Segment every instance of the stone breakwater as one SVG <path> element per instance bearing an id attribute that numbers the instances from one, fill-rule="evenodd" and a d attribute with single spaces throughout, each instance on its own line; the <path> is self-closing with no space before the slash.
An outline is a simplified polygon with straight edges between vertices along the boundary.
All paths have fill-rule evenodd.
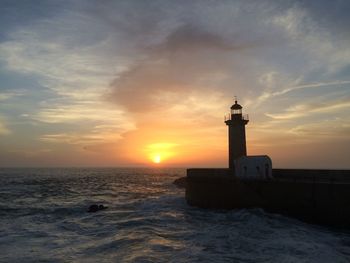
<path id="1" fill-rule="evenodd" d="M 189 205 L 206 208 L 223 209 L 248 208 L 260 207 L 268 211 L 293 216 L 310 222 L 337 225 L 338 226 L 350 226 L 350 170 L 318 170 L 296 169 L 273 169 L 273 179 L 267 180 L 245 180 L 239 179 L 232 175 L 232 170 L 228 169 L 188 169 L 186 180 L 186 200 Z"/>

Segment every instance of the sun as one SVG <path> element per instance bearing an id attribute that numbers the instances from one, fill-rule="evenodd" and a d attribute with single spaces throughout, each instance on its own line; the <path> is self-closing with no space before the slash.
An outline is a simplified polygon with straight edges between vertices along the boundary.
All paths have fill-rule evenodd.
<path id="1" fill-rule="evenodd" d="M 154 163 L 158 163 L 157 164 L 161 162 L 161 156 L 160 155 L 156 155 L 152 157 L 154 158 L 152 159 Z"/>
<path id="2" fill-rule="evenodd" d="M 145 146 L 144 151 L 147 155 L 147 159 L 151 162 L 155 164 L 160 164 L 164 162 L 166 162 L 175 155 L 175 153 L 174 148 L 178 145 L 174 143 L 164 142 L 156 142 L 158 143 L 154 143 L 146 145 Z"/>

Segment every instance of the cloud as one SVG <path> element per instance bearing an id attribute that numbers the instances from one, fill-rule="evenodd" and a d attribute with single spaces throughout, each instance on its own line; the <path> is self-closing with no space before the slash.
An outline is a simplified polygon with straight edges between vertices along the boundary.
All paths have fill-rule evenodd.
<path id="1" fill-rule="evenodd" d="M 21 96 L 22 96 L 26 93 L 24 91 L 20 90 L 12 90 L 14 91 L 0 92 L 0 101 L 4 101 L 14 97 Z"/>
<path id="2" fill-rule="evenodd" d="M 214 83 L 217 93 L 220 89 L 219 84 L 229 73 L 226 68 L 232 64 L 228 57 L 233 53 L 242 51 L 254 47 L 252 43 L 242 44 L 236 44 L 225 39 L 220 36 L 194 27 L 190 25 L 185 25 L 176 29 L 167 36 L 162 43 L 151 47 L 145 50 L 145 58 L 126 71 L 122 73 L 113 81 L 112 86 L 111 99 L 128 110 L 134 112 L 145 112 L 152 110 L 168 107 L 180 103 L 194 92 L 199 90 L 211 94 Z"/>
<path id="3" fill-rule="evenodd" d="M 10 14 L 20 14 L 16 20 L 9 14 L 1 17 L 3 31 L 0 35 L 0 77 L 11 72 L 19 79 L 24 76 L 32 78 L 34 83 L 25 83 L 24 92 L 26 96 L 20 96 L 13 89 L 0 94 L 0 100 L 13 104 L 10 108 L 2 104 L 0 108 L 6 118 L 6 126 L 0 123 L 0 134 L 9 133 L 8 126 L 17 130 L 24 117 L 31 120 L 33 133 L 26 135 L 33 142 L 38 135 L 40 143 L 62 144 L 99 151 L 116 146 L 125 146 L 113 151 L 120 154 L 131 145 L 138 149 L 142 143 L 141 138 L 151 144 L 162 142 L 179 144 L 178 148 L 185 149 L 192 143 L 202 152 L 204 146 L 223 149 L 224 142 L 218 146 L 217 138 L 225 135 L 222 117 L 232 102 L 233 96 L 237 94 L 245 110 L 251 113 L 253 134 L 255 138 L 266 131 L 272 138 L 283 134 L 289 138 L 307 136 L 303 125 L 307 121 L 328 127 L 324 120 L 339 115 L 344 116 L 349 113 L 348 97 L 349 73 L 349 42 L 347 2 L 339 0 L 336 4 L 323 1 L 201 1 L 86 1 L 77 0 L 72 3 L 35 5 L 32 10 L 28 4 L 3 4 Z M 166 140 L 166 136 L 170 137 L 173 141 Z M 1 86 L 8 85 L 2 81 Z M 138 139 L 139 145 L 133 143 Z"/>
<path id="4" fill-rule="evenodd" d="M 349 118 L 348 120 L 336 118 L 332 120 L 326 120 L 309 124 L 298 125 L 298 126 L 292 128 L 289 132 L 300 137 L 311 139 L 318 142 L 321 138 L 325 139 L 329 139 L 336 138 L 337 140 L 341 139 L 345 139 L 349 142 L 348 136 L 350 132 Z"/>
<path id="5" fill-rule="evenodd" d="M 285 120 L 298 118 L 307 116 L 313 114 L 325 113 L 329 114 L 335 111 L 347 109 L 350 109 L 350 101 L 349 96 L 348 98 L 344 98 L 340 100 L 333 101 L 313 102 L 295 105 L 287 109 L 286 109 L 284 113 L 274 114 L 266 113 L 265 115 L 271 118 L 276 119 L 285 119 Z"/>
<path id="6" fill-rule="evenodd" d="M 11 134 L 11 131 L 5 126 L 4 122 L 0 120 L 0 135 L 6 135 Z"/>
<path id="7" fill-rule="evenodd" d="M 119 140 L 120 138 L 121 137 L 114 133 L 105 133 L 107 132 L 99 133 L 97 132 L 93 133 L 93 132 L 88 134 L 74 133 L 49 134 L 47 134 L 40 136 L 39 140 L 44 142 L 55 143 L 60 143 L 76 145 L 83 145 L 83 146 L 99 144 L 107 142 L 115 142 Z"/>
<path id="8" fill-rule="evenodd" d="M 42 122 L 49 123 L 69 123 L 79 121 L 101 121 L 105 123 L 125 123 L 125 117 L 123 112 L 112 107 L 107 107 L 104 105 L 98 104 L 94 101 L 91 103 L 78 103 L 70 105 L 69 104 L 65 105 L 60 104 L 56 105 L 51 105 L 44 104 L 42 110 L 35 114 L 30 117 L 34 119 Z M 103 116 L 103 119 L 100 118 Z"/>
<path id="9" fill-rule="evenodd" d="M 301 84 L 294 86 L 289 87 L 284 82 L 284 86 L 288 87 L 284 88 L 282 83 L 279 84 L 282 86 L 278 91 L 266 91 L 262 94 L 254 101 L 250 101 L 250 104 L 254 104 L 255 107 L 259 106 L 259 105 L 268 100 L 271 100 L 275 98 L 273 97 L 284 95 L 290 92 L 297 91 L 305 89 L 311 89 L 323 87 L 327 87 L 331 88 L 334 86 L 339 86 L 343 85 L 350 84 L 350 81 L 346 80 L 337 80 L 335 81 L 327 82 L 309 83 L 305 84 Z M 268 82 L 267 86 L 271 87 L 271 82 L 273 82 L 276 80 L 272 80 L 272 75 L 269 78 L 269 79 L 264 82 Z M 300 82 L 300 80 L 296 80 L 293 82 Z"/>
<path id="10" fill-rule="evenodd" d="M 170 13 L 170 20 L 164 18 L 164 8 L 160 7 L 150 19 L 149 28 L 142 26 L 141 21 L 149 19 L 149 9 L 143 10 L 135 9 L 139 16 L 131 25 L 145 32 L 140 34 L 144 39 L 144 45 L 138 46 L 139 60 L 135 60 L 132 66 L 117 76 L 112 85 L 111 99 L 128 110 L 134 112 L 162 109 L 181 102 L 186 95 L 194 91 L 201 91 L 209 94 L 213 89 L 233 97 L 233 91 L 241 97 L 252 97 L 260 93 L 258 100 L 254 100 L 256 106 L 273 97 L 306 87 L 310 84 L 300 85 L 310 79 L 320 84 L 322 77 L 312 76 L 317 68 L 319 74 L 325 74 L 346 67 L 348 63 L 347 55 L 349 48 L 329 34 L 326 28 L 318 26 L 317 16 L 310 16 L 308 6 L 297 3 L 289 3 L 283 4 L 270 1 L 263 1 L 257 4 L 239 2 L 232 4 L 223 1 L 214 6 L 207 2 L 196 9 L 192 12 L 182 10 L 180 22 L 174 18 L 180 11 L 176 9 Z M 264 79 L 265 83 L 258 83 L 253 79 L 272 73 L 269 79 Z M 348 82 L 341 80 L 328 81 L 330 86 Z M 166 30 L 157 31 L 165 22 Z M 220 19 L 215 18 L 215 12 L 220 12 Z M 124 28 L 124 33 L 128 39 L 128 28 Z M 156 41 L 150 41 L 148 36 L 152 36 Z M 284 90 L 280 89 L 287 86 Z"/>
<path id="11" fill-rule="evenodd" d="M 316 24 L 317 15 L 309 16 L 309 5 L 263 1 L 256 3 L 242 2 L 230 3 L 222 0 L 215 4 L 209 1 L 185 3 L 181 5 L 169 1 L 151 2 L 146 5 L 136 1 L 112 3 L 83 2 L 73 5 L 70 12 L 63 11 L 51 19 L 43 17 L 37 22 L 12 32 L 10 40 L 0 44 L 1 56 L 7 63 L 9 69 L 41 76 L 40 83 L 61 95 L 69 97 L 75 100 L 95 98 L 106 92 L 109 99 L 133 112 L 139 112 L 166 107 L 180 103 L 192 91 L 210 92 L 214 89 L 219 92 L 232 95 L 234 89 L 236 94 L 258 94 L 263 87 L 254 80 L 254 76 L 267 73 L 263 66 L 282 76 L 284 73 L 274 65 L 276 59 L 267 59 L 262 50 L 269 56 L 271 47 L 277 47 L 273 51 L 277 58 L 287 50 L 304 51 L 296 59 L 302 56 L 309 58 L 316 54 L 311 52 L 327 42 L 329 47 L 326 53 L 321 47 L 323 56 L 332 57 L 331 52 L 341 58 L 347 51 L 336 51 L 335 41 L 328 35 L 321 41 L 323 31 Z M 117 74 L 111 86 L 113 90 L 109 93 L 107 83 Z M 269 98 L 264 90 L 261 97 Z M 305 54 L 305 47 L 309 48 Z"/>
<path id="12" fill-rule="evenodd" d="M 31 74 L 39 76 L 39 81 L 43 86 L 55 91 L 58 95 L 69 96 L 76 98 L 82 95 L 81 90 L 85 90 L 85 94 L 92 94 L 89 96 L 94 96 L 98 95 L 108 82 L 109 77 L 111 77 L 112 73 L 109 66 L 103 65 L 98 65 L 99 58 L 94 52 L 93 48 L 86 47 L 79 50 L 77 49 L 69 50 L 66 43 L 62 42 L 55 42 L 52 40 L 46 40 L 43 32 L 21 30 L 13 33 L 13 40 L 4 42 L 0 44 L 0 59 L 6 62 L 8 70 L 16 71 L 25 74 Z"/>
<path id="13" fill-rule="evenodd" d="M 59 105 L 55 107 L 44 108 L 36 114 L 26 117 L 28 118 L 49 124 L 69 125 L 64 133 L 44 134 L 39 137 L 39 141 L 50 143 L 60 143 L 84 146 L 98 144 L 110 143 L 114 144 L 122 138 L 122 134 L 128 131 L 135 129 L 134 123 L 128 119 L 122 111 L 114 109 L 113 107 L 109 108 L 103 105 L 94 102 L 90 104 Z M 74 128 L 78 124 L 78 129 Z M 68 127 L 74 127 L 69 129 Z"/>
<path id="14" fill-rule="evenodd" d="M 9 38 L 4 41 L 0 42 L 0 59 L 7 71 L 16 72 L 18 77 L 32 75 L 37 81 L 36 86 L 23 87 L 23 92 L 13 90 L 0 94 L 0 99 L 11 99 L 25 93 L 27 96 L 15 101 L 34 101 L 26 110 L 25 115 L 18 113 L 18 106 L 13 114 L 9 111 L 11 121 L 16 123 L 15 114 L 37 122 L 35 125 L 46 128 L 48 123 L 53 127 L 58 127 L 57 123 L 63 125 L 57 130 L 67 129 L 67 134 L 93 133 L 95 137 L 99 135 L 107 135 L 113 127 L 116 138 L 126 130 L 134 129 L 133 120 L 129 118 L 115 105 L 110 105 L 103 100 L 103 95 L 108 89 L 108 84 L 118 71 L 124 67 L 124 63 L 119 55 L 110 56 L 107 50 L 116 51 L 113 47 L 118 41 L 111 37 L 103 30 L 98 29 L 104 25 L 97 25 L 93 17 L 89 17 L 76 10 L 70 12 L 62 12 L 49 19 L 45 18 L 27 25 L 18 26 L 14 31 L 8 33 Z M 118 59 L 118 66 L 113 62 Z M 93 35 L 90 30 L 94 31 Z"/>
<path id="15" fill-rule="evenodd" d="M 157 54 L 164 52 L 166 54 L 170 53 L 173 54 L 177 52 L 197 52 L 203 50 L 207 51 L 213 50 L 232 51 L 236 51 L 241 49 L 245 49 L 253 46 L 254 45 L 242 44 L 235 44 L 230 41 L 230 39 L 226 39 L 222 36 L 216 33 L 209 32 L 204 29 L 198 28 L 192 25 L 188 24 L 187 25 L 183 25 L 177 28 L 166 37 L 163 43 L 162 43 L 150 49 Z"/>
<path id="16" fill-rule="evenodd" d="M 273 23 L 283 29 L 290 44 L 289 44 L 291 48 L 297 48 L 299 54 L 303 54 L 309 60 L 306 60 L 308 71 L 321 70 L 323 74 L 331 74 L 348 66 L 349 65 L 350 49 L 348 44 L 349 38 L 349 34 L 346 34 L 345 38 L 334 37 L 332 33 L 334 28 L 329 25 L 332 23 L 324 23 L 320 24 L 320 20 L 324 22 L 325 18 L 321 16 L 317 16 L 313 11 L 313 9 L 306 8 L 307 5 L 297 4 L 273 18 Z M 330 17 L 328 17 L 327 21 L 331 21 Z M 322 10 L 327 13 L 326 9 Z M 324 9 L 326 5 L 323 6 Z"/>

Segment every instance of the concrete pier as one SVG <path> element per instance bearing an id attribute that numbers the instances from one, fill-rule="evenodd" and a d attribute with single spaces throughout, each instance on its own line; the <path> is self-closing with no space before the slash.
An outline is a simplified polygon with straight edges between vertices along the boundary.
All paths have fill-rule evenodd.
<path id="1" fill-rule="evenodd" d="M 233 170 L 229 169 L 187 169 L 186 201 L 191 205 L 206 208 L 227 209 L 261 207 L 268 211 L 293 216 L 309 222 L 337 225 L 338 226 L 350 226 L 350 170 L 318 170 L 296 169 L 273 169 L 273 179 L 267 180 L 241 180 L 233 175 Z"/>

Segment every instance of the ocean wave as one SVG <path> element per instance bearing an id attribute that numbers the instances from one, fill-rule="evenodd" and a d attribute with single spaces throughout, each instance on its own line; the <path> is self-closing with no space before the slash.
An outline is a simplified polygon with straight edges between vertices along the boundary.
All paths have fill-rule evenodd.
<path id="1" fill-rule="evenodd" d="M 2 252 L 0 261 L 7 262 L 177 262 L 348 262 L 350 258 L 350 233 L 346 231 L 311 225 L 281 215 L 268 213 L 261 209 L 221 210 L 210 210 L 191 207 L 186 204 L 183 190 L 175 187 L 172 182 L 176 176 L 182 176 L 184 171 L 175 170 L 137 169 L 56 169 L 35 170 L 8 173 L 4 176 L 0 175 L 0 248 Z M 109 208 L 95 213 L 86 213 L 90 204 L 103 204 Z"/>

